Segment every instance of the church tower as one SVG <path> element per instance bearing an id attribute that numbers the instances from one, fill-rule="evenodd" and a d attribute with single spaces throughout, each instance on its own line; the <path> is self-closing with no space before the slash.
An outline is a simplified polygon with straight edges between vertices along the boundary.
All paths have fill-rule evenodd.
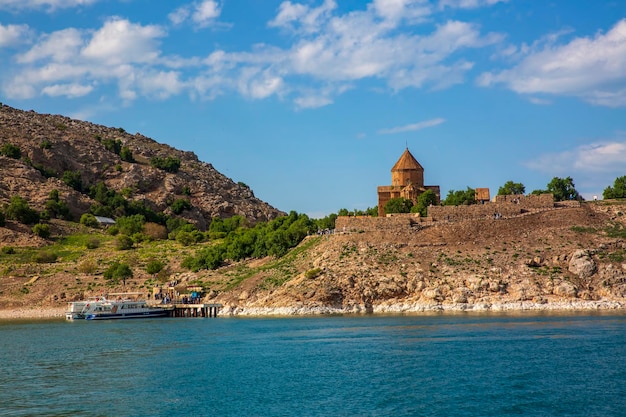
<path id="1" fill-rule="evenodd" d="M 411 153 L 407 147 L 391 170 L 392 181 L 392 185 L 388 186 L 378 186 L 378 214 L 380 218 L 386 215 L 384 209 L 385 204 L 391 199 L 396 198 L 403 198 L 412 200 L 415 205 L 419 196 L 428 189 L 432 190 L 436 195 L 438 201 L 440 198 L 440 190 L 439 186 L 424 186 L 424 169 L 421 165 Z"/>

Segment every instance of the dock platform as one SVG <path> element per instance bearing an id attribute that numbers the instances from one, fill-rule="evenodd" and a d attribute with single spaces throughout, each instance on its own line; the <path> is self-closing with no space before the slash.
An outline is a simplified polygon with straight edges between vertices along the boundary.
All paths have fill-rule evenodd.
<path id="1" fill-rule="evenodd" d="M 162 307 L 171 309 L 170 317 L 197 317 L 212 318 L 217 317 L 219 310 L 223 307 L 222 304 L 213 303 L 207 304 L 191 304 L 173 303 Z"/>

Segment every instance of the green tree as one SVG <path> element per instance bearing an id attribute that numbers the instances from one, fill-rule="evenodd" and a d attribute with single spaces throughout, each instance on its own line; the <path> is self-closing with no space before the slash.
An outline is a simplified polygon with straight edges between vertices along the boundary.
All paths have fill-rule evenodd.
<path id="1" fill-rule="evenodd" d="M 122 147 L 119 154 L 120 158 L 124 161 L 133 163 L 135 160 L 133 156 L 132 152 L 129 147 L 123 146 L 125 147 Z"/>
<path id="2" fill-rule="evenodd" d="M 29 207 L 28 202 L 23 198 L 19 196 L 14 196 L 10 198 L 10 203 L 6 206 L 5 211 L 6 217 L 24 224 L 35 224 L 39 222 L 40 218 L 40 214 L 35 210 Z"/>
<path id="3" fill-rule="evenodd" d="M 417 212 L 424 217 L 428 215 L 427 211 L 429 206 L 437 204 L 437 196 L 434 191 L 430 190 L 426 190 L 424 193 L 420 194 L 418 198 L 417 203 L 411 210 L 411 212 Z"/>
<path id="4" fill-rule="evenodd" d="M 99 224 L 95 216 L 89 213 L 85 213 L 81 216 L 80 220 L 80 224 L 81 224 L 88 227 L 97 228 L 99 227 Z"/>
<path id="5" fill-rule="evenodd" d="M 82 180 L 80 171 L 65 171 L 63 174 L 62 179 L 68 186 L 78 191 L 82 191 Z"/>
<path id="6" fill-rule="evenodd" d="M 120 233 L 128 235 L 132 235 L 138 233 L 142 233 L 145 222 L 145 217 L 140 214 L 136 214 L 136 215 L 120 217 L 116 219 L 116 225 L 118 226 Z"/>
<path id="7" fill-rule="evenodd" d="M 525 192 L 525 186 L 521 183 L 516 183 L 509 180 L 503 186 L 498 189 L 498 195 L 523 195 Z"/>
<path id="8" fill-rule="evenodd" d="M 386 214 L 395 213 L 410 213 L 413 203 L 411 200 L 399 197 L 401 198 L 393 198 L 388 201 L 384 206 L 384 210 Z"/>
<path id="9" fill-rule="evenodd" d="M 103 139 L 102 142 L 106 149 L 118 155 L 120 154 L 122 148 L 122 144 L 121 140 L 117 139 L 118 140 L 112 139 Z"/>
<path id="10" fill-rule="evenodd" d="M 475 195 L 475 190 L 469 187 L 465 191 L 461 190 L 449 190 L 445 200 L 443 202 L 444 205 L 452 205 L 456 206 L 461 205 L 467 205 L 476 204 Z"/>
<path id="11" fill-rule="evenodd" d="M 173 213 L 177 215 L 181 214 L 184 210 L 189 210 L 193 207 L 192 206 L 189 200 L 185 199 L 178 199 L 174 201 L 170 207 Z"/>
<path id="12" fill-rule="evenodd" d="M 20 159 L 21 157 L 21 151 L 19 147 L 10 143 L 4 143 L 0 149 L 0 155 L 3 155 L 10 158 L 16 159 Z"/>
<path id="13" fill-rule="evenodd" d="M 172 173 L 177 173 L 181 165 L 180 159 L 168 156 L 167 158 L 155 157 L 151 158 L 150 165 L 156 168 Z"/>
<path id="14" fill-rule="evenodd" d="M 119 262 L 116 261 L 112 264 L 105 270 L 103 275 L 105 279 L 113 284 L 117 284 L 121 279 L 125 286 L 126 280 L 133 277 L 133 273 L 132 270 L 128 264 Z"/>
<path id="15" fill-rule="evenodd" d="M 603 191 L 603 199 L 607 199 L 626 198 L 626 176 L 621 176 L 616 178 L 614 182 L 613 187 L 609 186 Z"/>
<path id="16" fill-rule="evenodd" d="M 134 245 L 134 241 L 133 240 L 130 236 L 122 234 L 117 237 L 116 244 L 116 248 L 119 250 L 127 250 L 132 249 Z"/>
<path id="17" fill-rule="evenodd" d="M 151 259 L 146 265 L 146 271 L 147 273 L 152 275 L 157 274 L 163 269 L 165 265 L 162 261 L 155 259 Z"/>
<path id="18" fill-rule="evenodd" d="M 572 178 L 568 176 L 567 178 L 563 179 L 564 178 L 554 177 L 547 185 L 547 192 L 552 193 L 554 197 L 555 201 L 559 201 L 578 200 L 581 198 L 578 192 L 575 188 Z"/>
<path id="19" fill-rule="evenodd" d="M 39 223 L 35 225 L 34 225 L 32 230 L 34 234 L 45 239 L 49 238 L 51 234 L 50 227 L 48 224 Z"/>

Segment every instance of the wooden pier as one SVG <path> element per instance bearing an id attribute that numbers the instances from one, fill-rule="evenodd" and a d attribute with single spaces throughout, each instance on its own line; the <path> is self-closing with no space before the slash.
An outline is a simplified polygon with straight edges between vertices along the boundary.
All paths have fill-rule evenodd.
<path id="1" fill-rule="evenodd" d="M 217 317 L 219 311 L 222 307 L 222 304 L 187 304 L 175 303 L 171 305 L 171 317 L 201 317 L 208 318 Z"/>

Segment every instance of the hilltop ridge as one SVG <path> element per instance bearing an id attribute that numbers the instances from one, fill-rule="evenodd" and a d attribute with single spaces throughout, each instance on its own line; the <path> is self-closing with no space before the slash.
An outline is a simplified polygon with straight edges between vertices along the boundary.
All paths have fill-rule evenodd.
<path id="1" fill-rule="evenodd" d="M 50 190 L 57 189 L 68 204 L 73 215 L 76 219 L 94 203 L 84 191 L 101 181 L 110 189 L 125 193 L 128 199 L 141 202 L 157 212 L 171 213 L 170 205 L 175 199 L 184 198 L 190 200 L 191 208 L 179 214 L 203 230 L 213 217 L 228 217 L 240 215 L 253 222 L 270 220 L 284 213 L 255 197 L 253 191 L 244 183 L 237 183 L 220 173 L 209 163 L 200 161 L 194 153 L 180 150 L 158 142 L 139 133 L 131 134 L 120 128 L 107 127 L 58 115 L 52 115 L 20 110 L 0 103 L 0 146 L 11 144 L 19 148 L 22 157 L 14 158 L 0 155 L 0 205 L 7 202 L 14 195 L 20 195 L 37 209 L 42 209 Z M 165 159 L 169 157 L 180 161 L 180 168 L 174 173 L 150 165 L 154 157 Z M 61 179 L 66 172 L 80 174 L 80 187 L 71 187 Z M 127 148 L 127 154 L 120 156 L 120 148 Z"/>

